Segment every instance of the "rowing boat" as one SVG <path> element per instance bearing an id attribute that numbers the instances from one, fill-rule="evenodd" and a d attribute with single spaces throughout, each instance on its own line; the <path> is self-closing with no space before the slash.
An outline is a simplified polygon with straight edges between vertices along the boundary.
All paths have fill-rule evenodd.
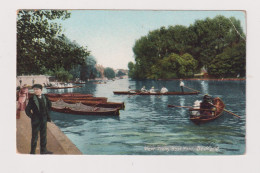
<path id="1" fill-rule="evenodd" d="M 113 108 L 124 109 L 125 107 L 124 102 L 109 102 L 103 103 L 99 101 L 82 100 L 76 100 L 62 99 L 64 102 L 72 104 L 73 103 L 81 103 L 88 106 L 96 106 L 106 108 Z"/>
<path id="2" fill-rule="evenodd" d="M 133 91 L 114 91 L 113 93 L 117 95 L 196 95 L 200 93 L 198 92 L 165 92 L 167 93 L 155 92 L 153 93 L 149 92 Z"/>
<path id="3" fill-rule="evenodd" d="M 225 105 L 222 100 L 218 97 L 213 99 L 213 104 L 216 109 L 215 111 L 204 111 L 200 109 L 195 109 L 193 108 L 189 109 L 190 113 L 190 120 L 196 124 L 200 124 L 209 122 L 214 120 L 220 117 L 222 114 L 225 108 Z M 197 115 L 194 115 L 194 111 L 195 113 L 197 110 Z"/>
<path id="4" fill-rule="evenodd" d="M 105 97 L 87 97 L 83 98 L 77 97 L 67 97 L 69 98 L 63 97 L 49 97 L 50 102 L 51 101 L 55 101 L 53 102 L 60 100 L 60 99 L 66 101 L 78 102 L 91 101 L 95 101 L 101 103 L 107 103 L 107 98 Z"/>
<path id="5" fill-rule="evenodd" d="M 92 106 L 83 105 L 82 103 L 70 104 L 65 102 L 61 100 L 54 102 L 52 102 L 52 105 L 51 110 L 57 112 L 72 114 L 85 115 L 106 115 L 119 116 L 119 109 L 115 108 L 104 108 Z"/>
<path id="6" fill-rule="evenodd" d="M 75 99 L 75 97 L 79 98 L 92 97 L 94 96 L 92 94 L 88 94 L 74 93 L 64 93 L 60 94 L 54 93 L 46 93 L 48 94 L 44 94 L 48 97 L 74 97 Z"/>

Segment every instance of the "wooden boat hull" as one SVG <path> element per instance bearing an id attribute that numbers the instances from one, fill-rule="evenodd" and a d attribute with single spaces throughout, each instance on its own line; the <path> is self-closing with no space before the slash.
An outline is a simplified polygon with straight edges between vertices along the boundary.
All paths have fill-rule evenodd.
<path id="1" fill-rule="evenodd" d="M 190 114 L 190 120 L 196 124 L 201 124 L 209 122 L 214 120 L 218 118 L 222 115 L 225 108 L 225 105 L 221 99 L 217 97 L 218 98 L 215 98 L 213 102 L 216 107 L 216 115 L 214 116 L 207 115 L 205 116 L 206 115 L 198 116 L 194 116 Z M 190 109 L 190 111 L 194 111 L 194 109 Z"/>
<path id="2" fill-rule="evenodd" d="M 73 103 L 77 102 L 92 101 L 94 101 L 100 103 L 107 103 L 107 98 L 103 97 L 93 97 L 81 98 L 75 97 L 77 98 L 71 97 L 67 98 L 61 97 L 49 97 L 50 102 L 51 101 L 55 101 L 54 102 L 59 100 L 63 100 L 69 102 L 75 102 Z"/>
<path id="3" fill-rule="evenodd" d="M 170 92 L 164 93 L 156 92 L 154 93 L 146 92 L 134 91 L 136 92 L 120 91 L 114 91 L 113 93 L 117 95 L 196 95 L 200 93 L 198 92 Z"/>
<path id="4" fill-rule="evenodd" d="M 93 97 L 93 95 L 92 94 L 88 94 L 74 93 L 66 93 L 60 94 L 52 93 L 48 93 L 44 95 L 47 95 L 45 96 L 52 97 L 73 97 L 82 98 L 89 97 Z"/>
<path id="5" fill-rule="evenodd" d="M 80 102 L 85 105 L 90 106 L 96 106 L 104 108 L 113 108 L 124 109 L 125 107 L 124 102 L 111 102 L 101 103 L 98 101 L 89 101 L 85 100 L 81 101 L 77 100 L 65 100 L 67 99 L 63 100 L 64 102 L 69 103 L 78 103 Z"/>
<path id="6" fill-rule="evenodd" d="M 115 108 L 103 108 L 91 106 L 88 106 L 80 104 L 81 105 L 73 104 L 69 104 L 62 101 L 58 101 L 56 102 L 52 102 L 52 105 L 51 110 L 57 112 L 72 114 L 83 115 L 104 115 L 115 116 L 119 116 L 119 109 Z"/>
<path id="7" fill-rule="evenodd" d="M 71 114 L 82 115 L 100 115 L 105 116 L 103 115 L 114 116 L 119 116 L 119 114 L 120 114 L 118 109 L 109 111 L 91 111 L 85 112 L 72 110 L 64 108 L 62 109 L 52 107 L 51 110 L 56 112 L 65 113 Z"/>

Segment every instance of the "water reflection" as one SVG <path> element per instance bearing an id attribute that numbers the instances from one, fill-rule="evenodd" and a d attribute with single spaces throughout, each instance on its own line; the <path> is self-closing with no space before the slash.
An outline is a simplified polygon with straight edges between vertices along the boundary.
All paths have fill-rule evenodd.
<path id="1" fill-rule="evenodd" d="M 180 106 L 186 106 L 185 103 L 185 98 L 186 97 L 182 96 L 180 98 Z M 180 111 L 180 112 L 182 115 L 187 111 L 183 108 L 181 108 Z"/>
<path id="2" fill-rule="evenodd" d="M 202 93 L 207 94 L 209 93 L 209 90 L 208 81 L 201 81 L 201 83 Z"/>

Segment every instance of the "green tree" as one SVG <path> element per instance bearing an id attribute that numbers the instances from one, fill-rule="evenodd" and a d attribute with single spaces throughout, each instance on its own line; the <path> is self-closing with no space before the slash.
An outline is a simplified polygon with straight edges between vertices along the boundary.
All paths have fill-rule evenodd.
<path id="1" fill-rule="evenodd" d="M 91 55 L 86 57 L 85 64 L 80 67 L 80 79 L 82 80 L 93 79 L 97 77 L 100 77 L 100 73 L 97 71 L 96 66 L 96 61 L 94 57 L 94 56 Z"/>
<path id="2" fill-rule="evenodd" d="M 136 64 L 131 62 L 128 64 L 129 70 L 129 77 L 134 79 L 157 78 L 187 77 L 192 75 L 203 67 L 208 68 L 212 68 L 211 63 L 218 61 L 214 59 L 228 48 L 232 48 L 236 45 L 245 43 L 245 37 L 239 20 L 235 19 L 234 17 L 228 18 L 221 16 L 216 16 L 214 19 L 208 18 L 202 20 L 198 20 L 193 24 L 188 27 L 179 25 L 173 26 L 169 26 L 168 28 L 162 27 L 148 33 L 148 35 L 142 37 L 135 42 L 133 49 Z M 164 72 L 164 66 L 168 67 L 169 61 L 168 57 L 173 54 L 177 54 L 180 58 L 175 57 L 178 66 L 178 71 Z M 232 49 L 235 54 L 242 54 L 243 48 L 240 52 L 238 49 Z M 242 64 L 236 64 L 239 66 L 246 66 L 242 61 L 238 61 Z M 232 65 L 232 70 L 238 71 Z M 241 70 L 241 74 L 246 73 Z"/>
<path id="3" fill-rule="evenodd" d="M 136 69 L 135 71 L 135 64 L 133 62 L 129 62 L 128 65 L 129 73 L 128 71 L 128 76 L 131 78 L 136 78 L 135 73 Z"/>
<path id="4" fill-rule="evenodd" d="M 74 66 L 78 64 L 83 64 L 85 56 L 89 55 L 87 49 L 68 42 L 66 37 L 61 33 L 62 31 L 61 25 L 51 21 L 56 21 L 59 19 L 64 20 L 70 17 L 70 13 L 65 10 L 19 10 L 17 17 L 17 74 L 42 74 L 50 70 L 52 71 L 61 67 L 68 71 Z"/>
<path id="5" fill-rule="evenodd" d="M 115 73 L 113 69 L 109 67 L 108 67 L 104 69 L 104 76 L 108 78 L 109 79 L 115 78 Z"/>
<path id="6" fill-rule="evenodd" d="M 149 76 L 149 78 L 156 79 L 161 78 L 166 79 L 175 78 L 179 78 L 192 77 L 194 73 L 194 71 L 197 67 L 198 63 L 190 54 L 184 54 L 181 56 L 180 56 L 176 54 L 170 54 L 170 55 L 161 60 L 160 61 L 158 64 L 153 65 L 151 69 L 152 71 L 151 76 Z"/>
<path id="7" fill-rule="evenodd" d="M 41 66 L 43 59 L 45 60 L 44 56 L 46 51 L 45 46 L 45 39 L 50 39 L 56 37 L 61 31 L 61 26 L 55 23 L 49 23 L 50 20 L 59 19 L 66 19 L 70 17 L 70 15 L 67 11 L 49 10 L 19 10 L 17 17 L 17 70 L 18 74 L 25 73 L 39 73 L 41 69 Z"/>
<path id="8" fill-rule="evenodd" d="M 67 71 L 62 67 L 60 68 L 59 68 L 53 71 L 50 71 L 49 75 L 53 76 L 59 81 L 66 82 L 70 81 L 73 77 L 73 75 Z"/>
<path id="9" fill-rule="evenodd" d="M 246 73 L 246 58 L 245 43 L 242 42 L 238 44 L 233 46 L 234 47 L 229 47 L 224 50 L 224 52 L 216 56 L 216 57 L 209 66 L 208 69 L 208 73 L 213 76 L 218 77 L 235 77 L 238 75 L 242 77 L 244 77 Z"/>

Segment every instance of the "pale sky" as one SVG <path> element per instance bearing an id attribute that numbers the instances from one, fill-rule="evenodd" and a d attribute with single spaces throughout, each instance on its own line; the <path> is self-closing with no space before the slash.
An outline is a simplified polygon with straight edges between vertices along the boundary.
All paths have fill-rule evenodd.
<path id="1" fill-rule="evenodd" d="M 232 16 L 240 20 L 245 33 L 246 33 L 246 20 L 245 18 L 246 14 L 242 11 L 167 11 L 121 10 L 71 10 L 71 16 L 69 19 L 62 21 L 64 33 L 69 39 L 74 40 L 82 46 L 87 46 L 91 53 L 96 59 L 97 63 L 107 67 L 128 69 L 127 65 L 129 61 L 134 61 L 134 55 L 132 49 L 136 40 L 143 36 L 147 35 L 149 31 L 157 29 L 163 26 L 167 27 L 171 25 L 181 25 L 188 26 L 199 19 L 204 19 L 207 17 L 213 18 L 217 15 L 223 15 L 230 18 Z"/>

